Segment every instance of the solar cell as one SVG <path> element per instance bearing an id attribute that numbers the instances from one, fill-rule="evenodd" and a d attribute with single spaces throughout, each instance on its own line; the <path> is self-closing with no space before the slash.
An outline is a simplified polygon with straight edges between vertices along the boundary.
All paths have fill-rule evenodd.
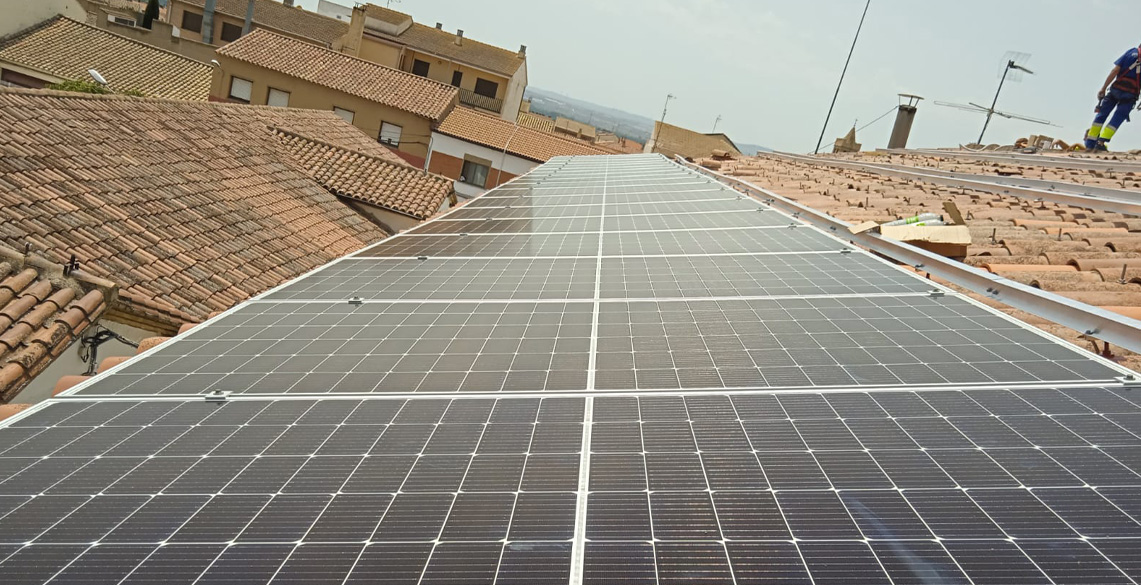
<path id="1" fill-rule="evenodd" d="M 30 574 L 35 580 L 60 570 L 51 560 L 67 554 L 78 560 L 68 565 L 80 582 L 117 582 L 137 568 L 145 574 L 160 570 L 160 563 L 179 563 L 179 571 L 206 579 L 233 579 L 235 570 L 258 582 L 275 575 L 302 582 L 337 574 L 338 583 L 364 560 L 363 569 L 400 550 L 409 552 L 402 562 L 408 575 L 455 570 L 447 568 L 471 554 L 496 561 L 490 564 L 493 576 L 501 554 L 513 578 L 526 579 L 528 564 L 541 557 L 548 570 L 560 575 L 569 572 L 569 541 L 574 525 L 576 484 L 559 479 L 577 476 L 583 399 L 511 399 L 470 404 L 467 400 L 391 401 L 339 401 L 332 417 L 325 401 L 291 401 L 291 416 L 262 417 L 277 402 L 261 401 L 212 404 L 199 401 L 169 403 L 169 412 L 148 410 L 145 402 L 82 403 L 85 409 L 62 416 L 53 405 L 19 424 L 32 433 L 23 443 L 60 428 L 90 433 L 105 428 L 122 429 L 124 437 L 155 426 L 172 427 L 180 434 L 164 443 L 153 443 L 145 458 L 108 455 L 116 444 L 108 442 L 102 451 L 80 456 L 64 452 L 62 446 L 41 444 L 42 458 L 0 458 L 8 468 L 23 468 L 6 479 L 0 519 L 0 544 L 11 558 L 0 564 L 5 584 L 29 575 L 27 562 L 52 571 Z M 35 467 L 67 460 L 75 472 L 120 459 L 126 464 L 102 469 L 105 479 L 85 495 L 56 495 L 53 489 L 67 479 L 33 472 Z M 247 457 L 228 454 L 219 440 L 191 441 L 173 454 L 169 448 L 199 431 L 212 437 L 223 437 L 259 428 L 278 437 Z M 355 455 L 325 454 L 322 450 L 339 431 L 355 429 L 360 451 Z M 472 441 L 441 450 L 429 448 L 436 437 L 450 435 L 456 427 L 479 429 Z M 172 553 L 168 545 L 204 546 L 213 554 Z M 534 444 L 552 425 L 561 438 L 557 446 Z M 565 471 L 550 460 L 552 450 L 564 454 Z M 407 431 L 427 428 L 410 444 Z M 89 410 L 104 410 L 99 417 L 84 417 Z M 289 440 L 286 430 L 306 430 Z"/>

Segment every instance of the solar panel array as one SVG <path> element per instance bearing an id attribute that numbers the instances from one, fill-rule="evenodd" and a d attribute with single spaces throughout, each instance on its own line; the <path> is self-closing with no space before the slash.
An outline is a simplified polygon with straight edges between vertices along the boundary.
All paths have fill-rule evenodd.
<path id="1" fill-rule="evenodd" d="M 1141 576 L 1141 397 L 1117 380 L 1127 371 L 975 303 L 655 155 L 558 158 L 452 212 L 285 285 L 0 426 L 0 583 L 382 583 L 386 584 L 1137 583 Z"/>

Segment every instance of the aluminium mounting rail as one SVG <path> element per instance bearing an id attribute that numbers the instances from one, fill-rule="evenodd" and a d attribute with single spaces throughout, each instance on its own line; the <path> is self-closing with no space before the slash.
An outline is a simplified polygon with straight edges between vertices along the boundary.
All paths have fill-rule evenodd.
<path id="1" fill-rule="evenodd" d="M 1117 189 L 1078 185 L 1062 182 L 1006 177 L 994 177 L 899 165 L 838 160 L 782 153 L 761 153 L 763 157 L 792 161 L 815 165 L 867 172 L 904 179 L 915 180 L 946 187 L 961 188 L 1027 199 L 1047 201 L 1075 207 L 1135 216 L 1141 216 L 1141 194 Z M 1027 184 L 1014 184 L 1020 181 Z"/>
<path id="2" fill-rule="evenodd" d="M 980 152 L 930 149 L 884 149 L 880 151 L 895 154 L 914 154 L 930 156 L 940 156 L 985 161 L 1001 162 L 1034 166 L 1075 170 L 1120 171 L 1141 171 L 1141 161 L 1128 161 L 1068 156 L 1058 156 L 987 151 Z"/>
<path id="3" fill-rule="evenodd" d="M 706 175 L 760 199 L 811 224 L 868 249 L 938 277 L 990 299 L 995 300 L 1134 352 L 1141 352 L 1141 321 L 1016 282 L 905 243 L 870 232 L 851 234 L 848 230 L 848 223 L 742 180 L 712 171 L 679 158 L 675 161 L 682 166 Z"/>

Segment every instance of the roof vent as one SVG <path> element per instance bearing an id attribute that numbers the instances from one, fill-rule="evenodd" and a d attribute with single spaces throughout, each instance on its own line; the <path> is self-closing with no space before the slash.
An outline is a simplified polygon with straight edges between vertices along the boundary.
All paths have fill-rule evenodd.
<path id="1" fill-rule="evenodd" d="M 520 57 L 525 57 L 526 55 L 527 50 L 527 46 L 525 45 L 520 45 L 520 48 L 518 53 Z"/>
<path id="2" fill-rule="evenodd" d="M 443 30 L 443 26 L 442 23 L 438 22 L 437 22 L 435 26 L 436 29 L 439 30 Z"/>
<path id="3" fill-rule="evenodd" d="M 463 36 L 464 32 L 461 28 L 460 30 L 457 30 L 457 32 L 455 42 L 456 45 L 462 45 Z"/>

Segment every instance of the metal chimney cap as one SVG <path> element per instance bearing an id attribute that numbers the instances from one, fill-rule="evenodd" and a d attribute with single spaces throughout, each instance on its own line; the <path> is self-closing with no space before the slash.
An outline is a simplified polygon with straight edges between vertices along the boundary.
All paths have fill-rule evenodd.
<path id="1" fill-rule="evenodd" d="M 443 25 L 441 22 L 437 22 L 435 26 L 436 29 L 439 30 L 443 30 Z"/>

